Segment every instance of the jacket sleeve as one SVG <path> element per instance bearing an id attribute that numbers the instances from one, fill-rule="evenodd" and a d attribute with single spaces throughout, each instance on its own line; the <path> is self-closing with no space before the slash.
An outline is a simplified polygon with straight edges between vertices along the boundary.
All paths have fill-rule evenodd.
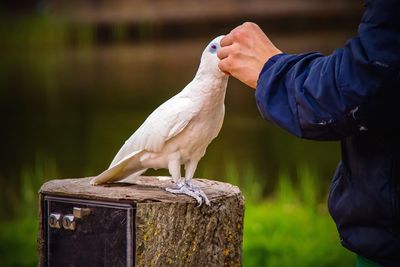
<path id="1" fill-rule="evenodd" d="M 383 90 L 400 90 L 399 83 L 400 71 L 400 0 L 372 0 L 366 2 L 366 9 L 358 29 L 358 35 L 348 41 L 344 47 L 327 56 L 317 53 L 309 53 L 296 55 L 280 54 L 273 57 L 265 64 L 260 74 L 256 91 L 256 97 L 257 105 L 263 117 L 274 122 L 283 128 L 295 135 L 303 138 L 319 140 L 338 140 L 362 130 L 367 130 L 368 126 L 360 114 L 369 114 L 367 103 Z"/>

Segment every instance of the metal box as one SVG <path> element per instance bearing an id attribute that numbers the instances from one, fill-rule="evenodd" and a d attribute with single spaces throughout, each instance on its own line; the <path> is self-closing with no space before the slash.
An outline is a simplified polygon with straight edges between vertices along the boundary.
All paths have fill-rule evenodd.
<path id="1" fill-rule="evenodd" d="M 135 213 L 136 209 L 133 204 L 123 203 L 106 202 L 91 200 L 46 195 L 41 199 L 42 211 L 42 227 L 44 236 L 44 248 L 45 252 L 41 264 L 43 266 L 134 266 L 135 260 L 135 255 L 134 251 L 135 245 Z"/>

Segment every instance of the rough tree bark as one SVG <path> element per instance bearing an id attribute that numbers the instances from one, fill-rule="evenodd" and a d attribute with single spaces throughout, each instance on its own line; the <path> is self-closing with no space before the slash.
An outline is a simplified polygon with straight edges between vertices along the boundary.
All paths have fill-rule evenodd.
<path id="1" fill-rule="evenodd" d="M 183 195 L 176 195 L 166 192 L 165 188 L 173 185 L 170 179 L 163 177 L 151 177 L 141 176 L 134 184 L 122 183 L 116 183 L 97 186 L 88 185 L 91 178 L 53 180 L 44 184 L 40 190 L 41 199 L 46 195 L 70 197 L 84 199 L 130 203 L 136 207 L 135 230 L 135 266 L 241 266 L 242 256 L 242 238 L 244 207 L 244 199 L 238 188 L 229 184 L 205 179 L 195 179 L 194 184 L 200 186 L 207 195 L 211 202 L 210 206 L 203 205 L 198 208 L 194 199 Z M 42 263 L 45 251 L 43 230 L 41 228 L 39 238 L 39 247 Z"/>

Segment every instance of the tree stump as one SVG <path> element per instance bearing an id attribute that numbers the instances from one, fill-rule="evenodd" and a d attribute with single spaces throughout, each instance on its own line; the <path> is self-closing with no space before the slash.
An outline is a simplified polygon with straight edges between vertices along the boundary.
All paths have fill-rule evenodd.
<path id="1" fill-rule="evenodd" d="M 169 177 L 153 177 L 141 176 L 133 183 L 116 183 L 94 186 L 89 185 L 90 178 L 53 180 L 46 183 L 40 188 L 40 232 L 39 236 L 40 266 L 84 266 L 89 263 L 93 266 L 97 265 L 112 266 L 241 266 L 243 218 L 244 214 L 244 199 L 237 187 L 226 183 L 203 179 L 194 179 L 194 184 L 201 187 L 210 200 L 211 205 L 198 207 L 195 200 L 185 195 L 175 195 L 165 191 L 165 187 L 174 186 Z"/>

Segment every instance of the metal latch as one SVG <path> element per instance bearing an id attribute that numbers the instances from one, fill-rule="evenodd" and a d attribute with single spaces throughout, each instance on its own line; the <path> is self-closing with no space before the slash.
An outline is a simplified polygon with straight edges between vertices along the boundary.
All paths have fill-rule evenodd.
<path id="1" fill-rule="evenodd" d="M 57 213 L 51 213 L 48 220 L 49 226 L 52 228 L 57 228 L 57 229 L 61 228 L 61 214 Z"/>
<path id="2" fill-rule="evenodd" d="M 82 208 L 74 207 L 73 210 L 73 216 L 77 217 L 75 218 L 80 218 L 80 219 L 84 217 L 85 216 L 90 215 L 91 211 L 89 208 Z"/>
<path id="3" fill-rule="evenodd" d="M 86 216 L 89 215 L 90 215 L 91 211 L 89 208 L 84 208 L 74 207 L 73 210 L 73 214 L 64 215 L 62 223 L 64 229 L 68 230 L 72 230 L 72 231 L 76 229 L 76 223 L 77 219 L 81 219 Z"/>
<path id="4" fill-rule="evenodd" d="M 74 231 L 76 229 L 76 225 L 77 219 L 81 219 L 86 216 L 91 214 L 91 210 L 88 208 L 84 208 L 74 207 L 73 210 L 73 214 L 69 214 L 62 216 L 61 214 L 57 213 L 52 213 L 50 214 L 48 222 L 50 227 L 60 229 L 62 224 L 63 229 Z"/>
<path id="5" fill-rule="evenodd" d="M 69 214 L 64 216 L 62 222 L 63 228 L 67 230 L 75 230 L 76 228 L 76 218 L 72 215 Z"/>

